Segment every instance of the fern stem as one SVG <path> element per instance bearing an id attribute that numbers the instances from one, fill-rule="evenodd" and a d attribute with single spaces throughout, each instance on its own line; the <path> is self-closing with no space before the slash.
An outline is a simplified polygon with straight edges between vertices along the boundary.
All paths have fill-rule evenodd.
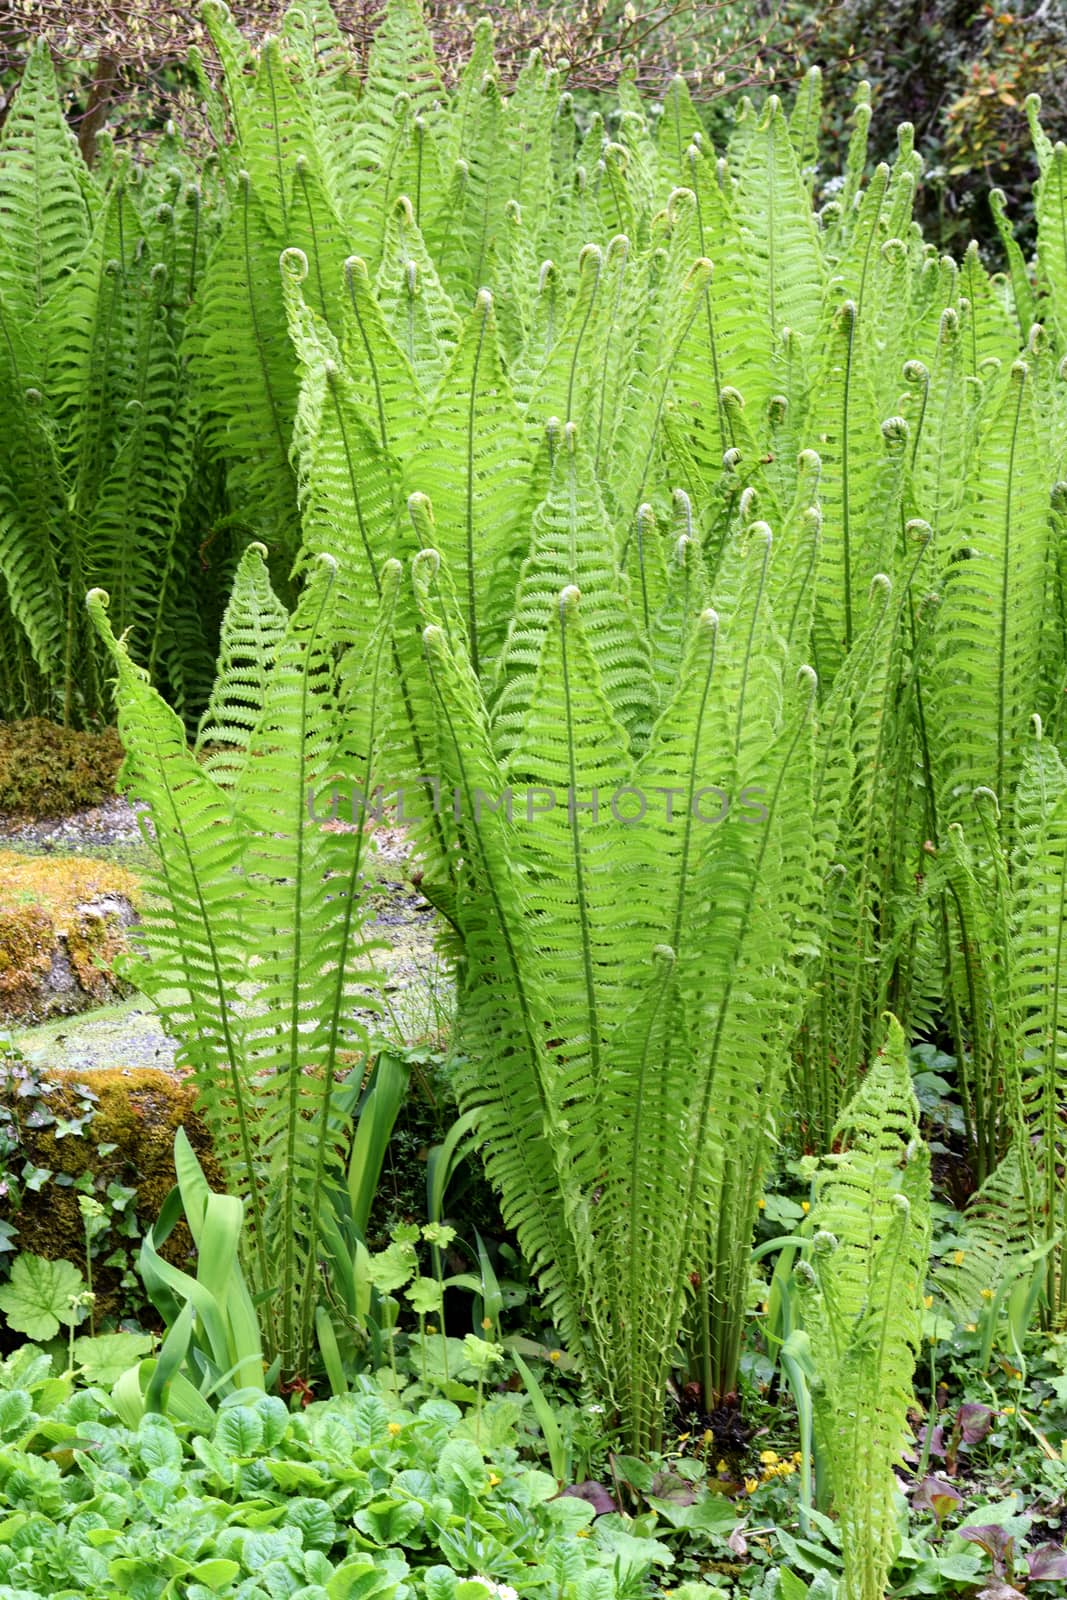
<path id="1" fill-rule="evenodd" d="M 467 623 L 471 663 L 475 676 L 479 676 L 478 622 L 474 535 L 475 419 L 479 369 L 488 327 L 490 301 L 486 300 L 482 306 L 482 318 L 475 352 L 468 408 L 466 450 L 465 515 L 467 605 Z"/>
<path id="2" fill-rule="evenodd" d="M 305 804 L 305 774 L 301 763 L 295 763 L 295 803 L 294 924 L 291 934 L 293 948 L 289 1002 L 290 1010 L 286 1096 L 287 1116 L 282 1216 L 283 1257 L 281 1290 L 282 1300 L 282 1339 L 285 1359 L 292 1360 L 297 1356 L 294 1339 L 296 1220 L 297 1162 L 297 1138 L 301 1117 L 300 1092 L 302 1079 L 299 1024 L 305 917 L 304 891 L 307 814 Z M 322 597 L 308 634 L 301 677 L 297 733 L 301 752 L 307 748 L 311 673 L 315 647 L 335 574 L 335 568 L 329 571 L 322 587 Z M 325 1137 L 320 1140 L 320 1155 L 325 1147 Z"/>
<path id="3" fill-rule="evenodd" d="M 335 954 L 336 978 L 330 1010 L 322 1097 L 319 1110 L 316 1158 L 313 1181 L 308 1197 L 308 1236 L 311 1261 L 303 1282 L 299 1320 L 298 1366 L 305 1371 L 310 1359 L 315 1310 L 313 1289 L 317 1279 L 313 1266 L 318 1247 L 319 1218 L 326 1175 L 326 1157 L 337 1057 L 345 995 L 346 966 L 360 887 L 364 830 L 360 828 L 356 835 L 351 868 L 345 886 L 341 934 Z M 365 793 L 371 794 L 372 763 L 376 749 L 376 734 L 382 662 L 396 598 L 394 585 L 389 615 L 379 620 L 380 633 L 372 681 L 366 692 L 371 711 L 367 738 Z"/>

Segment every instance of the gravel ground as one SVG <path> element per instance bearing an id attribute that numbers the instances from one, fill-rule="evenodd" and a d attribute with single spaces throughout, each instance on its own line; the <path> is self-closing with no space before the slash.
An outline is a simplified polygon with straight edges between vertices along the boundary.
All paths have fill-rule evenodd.
<path id="1" fill-rule="evenodd" d="M 124 799 L 116 797 L 99 806 L 86 809 L 61 818 L 27 820 L 0 815 L 0 839 L 10 848 L 39 852 L 82 855 L 104 855 L 130 847 L 143 850 L 144 844 L 138 818 L 148 808 L 132 805 Z"/>
<path id="2" fill-rule="evenodd" d="M 434 912 L 405 881 L 411 844 L 401 829 L 377 829 L 372 871 L 378 881 L 372 893 L 374 913 L 367 930 L 368 938 L 386 940 L 389 946 L 376 954 L 376 962 L 385 975 L 384 1011 L 374 1031 L 400 1043 L 436 1035 L 450 1006 L 451 979 L 434 950 Z M 151 1006 L 142 996 L 131 1001 L 16 1032 L 17 1043 L 28 1054 L 82 1070 L 119 1065 L 173 1067 L 175 1048 Z M 146 864 L 150 853 L 140 830 L 139 813 L 145 809 L 119 798 L 65 818 L 19 821 L 0 817 L 0 840 L 8 847 L 29 852 L 86 855 L 118 860 L 135 870 Z"/>

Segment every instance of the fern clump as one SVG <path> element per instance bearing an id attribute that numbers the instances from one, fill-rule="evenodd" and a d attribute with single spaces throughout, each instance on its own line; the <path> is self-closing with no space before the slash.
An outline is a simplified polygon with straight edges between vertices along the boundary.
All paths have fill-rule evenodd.
<path id="1" fill-rule="evenodd" d="M 887 1042 L 833 1131 L 836 1154 L 825 1157 L 815 1180 L 810 1256 L 795 1269 L 814 1374 L 811 1388 L 817 1446 L 829 1470 L 833 1501 L 840 1519 L 845 1593 L 850 1600 L 882 1600 L 899 1538 L 894 1502 L 896 1484 L 893 1471 L 905 1446 L 914 1367 L 921 1343 L 922 1303 L 931 1225 L 929 1152 L 920 1135 L 918 1106 L 911 1085 L 902 1030 L 893 1019 Z"/>
<path id="2" fill-rule="evenodd" d="M 200 733 L 211 749 L 202 762 L 187 746 L 183 727 L 111 631 L 103 593 L 90 595 L 91 616 L 118 672 L 119 727 L 127 750 L 122 782 L 149 810 L 157 866 L 145 883 L 141 958 L 132 971 L 179 1043 L 180 1060 L 196 1074 L 201 1108 L 230 1193 L 244 1201 L 248 1220 L 247 1254 L 271 1357 L 280 1356 L 287 1371 L 307 1372 L 313 1335 L 320 1223 L 343 1160 L 346 1132 L 335 1106 L 338 1070 L 347 1052 L 367 1047 L 367 1022 L 380 1006 L 363 882 L 365 830 L 338 832 L 317 826 L 308 799 L 333 782 L 370 788 L 381 734 L 376 719 L 396 582 L 392 573 L 378 633 L 365 657 L 342 669 L 333 647 L 334 563 L 323 557 L 292 616 L 285 615 L 265 575 L 262 547 L 251 546 L 241 561 L 224 626 L 220 671 Z"/>
<path id="3" fill-rule="evenodd" d="M 56 377 L 16 407 L 32 523 L 0 518 L 5 691 L 16 700 L 79 658 L 81 588 L 106 583 L 121 643 L 91 608 L 114 664 L 130 780 L 151 804 L 162 862 L 144 972 L 197 1071 L 232 1184 L 248 1205 L 250 1276 L 269 1311 L 268 1347 L 299 1365 L 308 1355 L 324 1186 L 334 1165 L 332 1065 L 375 981 L 360 957 L 360 846 L 318 827 L 300 805 L 335 782 L 369 811 L 378 785 L 411 816 L 421 884 L 456 958 L 461 1104 L 560 1328 L 637 1451 L 659 1440 L 668 1370 L 682 1331 L 707 1401 L 734 1388 L 759 1185 L 787 1111 L 804 1147 L 825 1152 L 853 1095 L 881 1083 L 886 1010 L 913 1036 L 952 1030 L 972 1161 L 982 1179 L 1015 1147 L 1030 1230 L 1053 1235 L 1062 1211 L 1062 785 L 1054 763 L 1031 755 L 1031 717 L 1061 742 L 1067 638 L 1063 552 L 1067 451 L 1063 154 L 1035 124 L 1038 260 L 1032 286 L 1002 216 L 1009 274 L 990 273 L 976 249 L 941 258 L 911 218 L 922 161 L 904 124 L 893 159 L 867 174 L 869 89 L 860 88 L 838 197 L 814 208 L 820 80 L 739 110 L 725 148 L 715 150 L 682 78 L 671 83 L 658 120 L 625 76 L 610 112 L 579 125 L 562 76 L 534 53 L 513 85 L 503 83 L 485 23 L 454 91 L 446 91 L 417 0 L 390 0 L 367 59 L 357 60 L 325 3 L 294 0 L 278 36 L 253 48 L 220 4 L 205 10 L 225 81 L 211 114 L 233 130 L 197 181 L 179 147 L 141 177 L 115 161 L 96 191 L 64 144 L 56 205 L 71 243 L 57 268 L 79 323 L 66 337 L 46 284 L 28 325 Z M 222 635 L 221 677 L 209 687 L 195 578 L 214 543 L 247 537 Z M 137 667 L 169 687 L 181 712 L 209 695 L 197 761 Z M 31 133 L 60 144 L 40 62 L 28 81 Z M 918 1224 L 897 1207 L 878 1224 L 912 1255 Z M 21 157 L 11 204 L 32 234 Z M 1063 1277 L 1050 1244 L 1050 1304 L 1062 1315 Z M 912 1113 L 890 1095 L 889 1144 Z"/>
<path id="4" fill-rule="evenodd" d="M 189 308 L 209 247 L 213 225 L 202 179 L 172 124 L 144 166 L 123 157 L 90 172 L 64 119 L 50 55 L 43 42 L 34 46 L 0 134 L 0 400 L 5 420 L 5 448 L 0 457 L 0 716 L 50 715 L 88 724 L 111 707 L 101 660 L 87 626 L 83 602 L 88 585 L 107 584 L 119 628 L 130 631 L 131 647 L 180 707 L 195 708 L 213 607 L 199 589 L 194 552 L 221 510 L 205 476 L 193 486 L 200 453 L 201 409 L 181 347 Z"/>

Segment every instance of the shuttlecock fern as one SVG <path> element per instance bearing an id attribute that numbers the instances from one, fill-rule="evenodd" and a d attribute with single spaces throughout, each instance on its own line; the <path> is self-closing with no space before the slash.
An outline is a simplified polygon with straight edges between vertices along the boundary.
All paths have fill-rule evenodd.
<path id="1" fill-rule="evenodd" d="M 840 1520 L 845 1592 L 849 1600 L 882 1600 L 898 1540 L 893 1467 L 899 1462 L 906 1438 L 906 1414 L 912 1398 L 912 1376 L 921 1338 L 921 1310 L 930 1234 L 929 1153 L 919 1131 L 918 1106 L 911 1086 L 902 1031 L 893 1019 L 887 1042 L 835 1129 L 835 1155 L 824 1158 L 815 1183 L 810 1257 L 795 1268 L 815 1375 L 812 1394 L 817 1444 L 829 1470 L 832 1498 Z"/>
<path id="2" fill-rule="evenodd" d="M 383 732 L 379 715 L 397 570 L 386 572 L 379 626 L 362 659 L 340 671 L 331 623 L 336 564 L 323 556 L 293 615 L 284 621 L 266 579 L 261 550 L 253 545 L 242 560 L 225 625 L 220 675 L 203 730 L 209 758 L 203 766 L 186 747 L 183 729 L 110 630 L 103 595 L 91 597 L 92 617 L 117 666 L 120 727 L 128 752 L 123 778 L 133 795 L 147 803 L 157 864 L 150 881 L 136 981 L 153 997 L 192 1071 L 230 1191 L 245 1201 L 249 1222 L 247 1253 L 263 1319 L 266 1348 L 290 1371 L 307 1371 L 314 1326 L 320 1215 L 325 1189 L 344 1161 L 344 1132 L 332 1108 L 341 1052 L 365 1046 L 379 981 L 367 932 L 363 877 L 366 831 L 325 829 L 317 819 L 316 804 L 332 784 L 370 788 Z"/>

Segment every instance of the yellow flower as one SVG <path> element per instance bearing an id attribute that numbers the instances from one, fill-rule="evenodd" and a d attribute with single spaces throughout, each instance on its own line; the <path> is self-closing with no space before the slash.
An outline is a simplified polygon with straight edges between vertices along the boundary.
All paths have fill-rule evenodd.
<path id="1" fill-rule="evenodd" d="M 489 1477 L 489 1487 L 493 1488 L 499 1485 L 502 1480 L 497 1474 L 490 1472 Z"/>
<path id="2" fill-rule="evenodd" d="M 961 1249 L 957 1249 L 953 1255 L 953 1260 L 956 1265 L 961 1265 L 965 1258 L 965 1252 Z"/>
<path id="3" fill-rule="evenodd" d="M 701 1439 L 705 1447 L 714 1442 L 714 1435 L 712 1429 L 705 1429 Z"/>
<path id="4" fill-rule="evenodd" d="M 394 1437 L 400 1434 L 402 1430 L 402 1425 L 396 1422 L 389 1422 L 387 1426 L 387 1430 L 390 1435 Z"/>
<path id="5" fill-rule="evenodd" d="M 585 1538 L 589 1537 L 589 1530 L 586 1526 L 575 1530 L 576 1536 L 581 1538 Z"/>
<path id="6" fill-rule="evenodd" d="M 437 1331 L 437 1327 L 427 1322 L 425 1332 L 426 1330 L 427 1335 L 436 1335 Z"/>
<path id="7" fill-rule="evenodd" d="M 802 1211 L 806 1214 L 810 1211 L 810 1202 L 805 1200 L 801 1202 L 801 1207 Z"/>
<path id="8" fill-rule="evenodd" d="M 687 1431 L 677 1436 L 677 1444 L 681 1445 L 687 1442 L 691 1436 Z"/>
<path id="9" fill-rule="evenodd" d="M 799 1450 L 794 1453 L 792 1459 L 795 1463 L 800 1463 L 803 1459 L 803 1453 Z"/>
<path id="10" fill-rule="evenodd" d="M 481 1324 L 483 1331 L 488 1331 L 493 1327 L 492 1320 L 488 1317 L 484 1317 Z"/>
<path id="11" fill-rule="evenodd" d="M 750 1495 L 754 1494 L 759 1485 L 756 1479 L 746 1477 L 744 1481 L 744 1487 L 746 1494 Z"/>
<path id="12" fill-rule="evenodd" d="M 924 1296 L 923 1305 L 924 1303 L 925 1308 L 930 1309 L 933 1304 L 933 1294 Z"/>
<path id="13" fill-rule="evenodd" d="M 1002 1408 L 1002 1414 L 1006 1416 L 1014 1416 L 1016 1409 L 1014 1405 L 1007 1405 Z"/>
<path id="14" fill-rule="evenodd" d="M 728 1465 L 724 1459 L 721 1459 L 717 1462 L 716 1469 L 717 1474 L 724 1474 L 728 1472 Z"/>
<path id="15" fill-rule="evenodd" d="M 761 1196 L 757 1202 L 757 1207 L 760 1211 L 765 1209 L 766 1202 L 764 1198 Z"/>
<path id="16" fill-rule="evenodd" d="M 977 1325 L 974 1323 L 970 1323 L 966 1325 L 966 1331 L 971 1332 L 977 1332 Z"/>
<path id="17" fill-rule="evenodd" d="M 982 1288 L 980 1292 L 982 1298 L 986 1300 L 991 1300 L 993 1297 L 993 1291 L 989 1288 Z"/>
<path id="18" fill-rule="evenodd" d="M 562 1354 L 560 1350 L 556 1349 L 549 1352 L 549 1359 L 554 1363 L 558 1362 L 561 1358 Z"/>
<path id="19" fill-rule="evenodd" d="M 766 1465 L 771 1465 L 776 1464 L 779 1460 L 778 1453 L 771 1449 L 767 1449 L 760 1453 L 759 1459 L 761 1464 Z"/>

